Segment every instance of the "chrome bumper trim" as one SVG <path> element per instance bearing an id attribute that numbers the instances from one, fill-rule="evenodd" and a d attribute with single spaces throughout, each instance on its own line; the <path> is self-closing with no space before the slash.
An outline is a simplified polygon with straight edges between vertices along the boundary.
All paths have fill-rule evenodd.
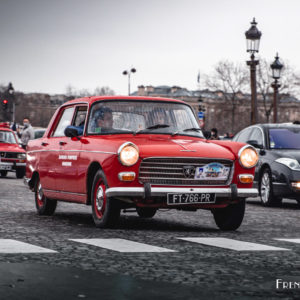
<path id="1" fill-rule="evenodd" d="M 17 168 L 18 167 L 23 166 L 21 167 L 26 167 L 26 163 L 16 163 Z"/>
<path id="2" fill-rule="evenodd" d="M 231 197 L 232 193 L 231 188 L 175 188 L 155 187 L 151 187 L 151 196 L 165 196 L 169 193 L 215 193 L 217 197 Z M 106 196 L 108 197 L 125 196 L 142 197 L 145 195 L 145 191 L 144 187 L 132 187 L 128 188 L 124 187 L 113 187 L 106 190 Z M 237 191 L 237 196 L 242 198 L 247 197 L 258 197 L 258 190 L 255 188 L 238 188 Z"/>

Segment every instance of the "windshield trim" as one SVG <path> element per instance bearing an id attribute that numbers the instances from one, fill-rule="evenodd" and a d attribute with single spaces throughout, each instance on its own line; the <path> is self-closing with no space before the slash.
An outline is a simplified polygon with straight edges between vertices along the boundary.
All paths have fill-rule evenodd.
<path id="1" fill-rule="evenodd" d="M 113 99 L 107 100 L 109 99 L 100 100 L 93 102 L 91 106 L 89 107 L 87 116 L 86 121 L 86 125 L 84 129 L 84 136 L 94 136 L 104 135 L 125 134 L 131 134 L 131 132 L 123 132 L 117 133 L 119 132 L 107 133 L 88 133 L 88 126 L 91 114 L 91 112 L 94 106 L 100 103 L 108 103 L 113 102 L 124 101 L 125 100 L 121 99 L 115 98 L 117 99 Z M 188 104 L 184 102 L 171 101 L 173 100 L 171 98 L 170 101 L 157 100 L 159 101 L 153 100 L 142 99 L 134 100 L 126 99 L 125 101 L 127 102 L 131 102 L 135 103 L 140 102 L 144 102 L 151 103 L 149 102 L 156 103 L 170 103 L 180 105 L 184 105 L 188 107 L 192 112 L 192 113 L 195 118 L 197 125 L 198 125 L 197 119 L 194 111 L 192 107 Z M 153 132 L 149 132 L 149 134 L 165 134 L 170 135 L 173 133 L 169 133 L 163 132 L 165 133 Z M 180 135 L 187 136 L 191 136 L 205 139 L 204 135 L 201 137 L 193 135 L 180 134 Z M 201 128 L 199 126 L 199 128 L 203 135 L 203 132 Z"/>

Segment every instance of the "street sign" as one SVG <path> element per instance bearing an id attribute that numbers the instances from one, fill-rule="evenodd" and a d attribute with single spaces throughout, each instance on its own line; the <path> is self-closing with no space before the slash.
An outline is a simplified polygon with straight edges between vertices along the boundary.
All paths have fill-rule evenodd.
<path id="1" fill-rule="evenodd" d="M 204 117 L 204 112 L 200 111 L 202 112 L 198 112 L 198 117 L 199 119 L 203 119 Z"/>

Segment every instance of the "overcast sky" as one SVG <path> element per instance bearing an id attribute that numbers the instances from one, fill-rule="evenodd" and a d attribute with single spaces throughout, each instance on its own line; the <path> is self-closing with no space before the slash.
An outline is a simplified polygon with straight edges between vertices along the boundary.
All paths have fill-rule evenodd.
<path id="1" fill-rule="evenodd" d="M 133 66 L 138 70 L 132 77 L 132 91 L 137 89 L 137 85 L 177 85 L 191 89 L 197 89 L 197 72 L 210 73 L 219 60 L 227 59 L 244 64 L 248 58 L 244 32 L 248 30 L 253 17 L 258 21 L 257 28 L 262 31 L 260 56 L 272 61 L 277 51 L 281 57 L 295 67 L 296 71 L 300 71 L 300 0 L 253 0 L 249 1 L 235 0 L 53 0 L 0 0 L 0 84 L 12 82 L 16 90 L 27 92 L 65 93 L 67 84 L 79 89 L 86 88 L 92 90 L 97 86 L 108 86 L 118 94 L 127 94 L 127 79 L 121 72 Z"/>

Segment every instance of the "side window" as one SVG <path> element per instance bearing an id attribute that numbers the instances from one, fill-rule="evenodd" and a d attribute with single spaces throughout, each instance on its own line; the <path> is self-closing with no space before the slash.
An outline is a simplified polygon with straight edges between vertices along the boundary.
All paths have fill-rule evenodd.
<path id="1" fill-rule="evenodd" d="M 78 107 L 76 112 L 74 120 L 72 125 L 77 126 L 84 126 L 87 112 L 87 107 L 85 106 L 82 106 Z"/>
<path id="2" fill-rule="evenodd" d="M 251 132 L 252 132 L 250 128 L 248 129 L 246 129 L 240 133 L 236 140 L 238 142 L 246 143 L 249 139 Z"/>
<path id="3" fill-rule="evenodd" d="M 74 111 L 74 107 L 68 107 L 70 108 L 66 108 L 63 112 L 56 128 L 52 136 L 55 137 L 60 137 L 64 136 L 64 132 L 65 128 L 71 124 Z"/>
<path id="4" fill-rule="evenodd" d="M 249 139 L 249 140 L 253 140 L 257 141 L 258 145 L 263 145 L 263 136 L 261 130 L 257 128 L 255 128 L 252 133 Z"/>

